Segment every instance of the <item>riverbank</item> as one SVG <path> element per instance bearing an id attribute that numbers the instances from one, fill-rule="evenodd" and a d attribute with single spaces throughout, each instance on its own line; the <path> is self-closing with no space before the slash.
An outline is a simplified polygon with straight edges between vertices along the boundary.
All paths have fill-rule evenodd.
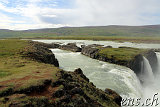
<path id="1" fill-rule="evenodd" d="M 138 75 L 141 71 L 141 63 L 143 60 L 143 56 L 147 58 L 148 59 L 153 70 L 154 71 L 156 71 L 157 68 L 156 67 L 158 63 L 157 61 L 157 57 L 155 51 L 151 49 L 142 49 L 127 47 L 112 48 L 111 46 L 104 47 L 100 45 L 90 45 L 88 46 L 82 46 L 82 50 L 81 52 L 82 54 L 90 57 L 94 59 L 96 59 L 107 62 L 120 65 L 125 66 L 131 69 Z"/>
<path id="2" fill-rule="evenodd" d="M 160 37 L 135 37 L 119 36 L 55 36 L 51 37 L 21 37 L 13 38 L 15 37 L 11 38 L 1 38 L 4 39 L 22 39 L 37 40 L 86 40 L 101 41 L 113 41 L 122 43 L 123 42 L 141 43 L 145 43 L 154 44 L 160 43 Z"/>
<path id="3" fill-rule="evenodd" d="M 105 92 L 101 90 L 96 88 L 83 73 L 79 68 L 73 72 L 67 72 L 58 68 L 57 68 L 59 64 L 54 55 L 48 48 L 37 42 L 30 42 L 22 40 L 0 40 L 0 77 L 1 75 L 0 84 L 0 104 L 3 106 L 59 106 L 63 105 L 70 106 L 74 106 L 78 105 L 83 106 L 95 106 L 118 107 L 121 101 L 121 97 L 117 94 L 108 94 L 109 90 Z"/>

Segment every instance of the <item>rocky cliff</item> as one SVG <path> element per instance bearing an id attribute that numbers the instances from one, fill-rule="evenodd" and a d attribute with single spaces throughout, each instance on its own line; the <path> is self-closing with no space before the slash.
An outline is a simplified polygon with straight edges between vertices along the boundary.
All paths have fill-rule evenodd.
<path id="1" fill-rule="evenodd" d="M 142 54 L 139 54 L 134 57 L 134 59 L 129 62 L 128 67 L 132 69 L 134 72 L 135 70 L 136 75 L 137 74 L 141 71 L 141 63 L 143 60 L 143 56 L 147 58 L 151 66 L 153 73 L 156 73 L 157 69 L 158 64 L 157 66 L 158 63 L 156 54 L 154 50 L 148 50 L 148 51 Z"/>
<path id="2" fill-rule="evenodd" d="M 113 48 L 110 46 L 106 47 L 102 47 L 94 44 L 95 45 L 83 46 L 82 45 L 82 50 L 81 52 L 82 54 L 90 57 L 94 59 L 96 59 L 107 62 L 124 66 L 131 68 L 137 75 L 141 70 L 141 61 L 143 60 L 143 56 L 144 56 L 148 59 L 153 71 L 156 71 L 157 67 L 157 58 L 156 54 L 154 50 L 140 49 L 125 47 Z"/>

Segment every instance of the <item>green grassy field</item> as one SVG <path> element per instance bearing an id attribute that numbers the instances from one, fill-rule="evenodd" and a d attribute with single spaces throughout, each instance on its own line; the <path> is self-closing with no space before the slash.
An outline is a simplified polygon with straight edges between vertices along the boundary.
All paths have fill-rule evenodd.
<path id="1" fill-rule="evenodd" d="M 148 51 L 147 49 L 143 49 L 133 48 L 123 47 L 125 48 L 100 48 L 100 50 L 98 54 L 98 55 L 108 57 L 106 58 L 110 59 L 114 58 L 114 60 L 121 61 L 128 61 L 128 62 L 132 60 L 133 60 L 133 59 L 136 55 L 140 54 L 144 55 L 143 54 Z"/>
<path id="2" fill-rule="evenodd" d="M 160 25 L 151 25 L 149 26 L 100 26 L 82 27 L 72 27 L 54 28 L 41 29 L 33 30 L 19 31 L 5 30 L 1 29 L 0 32 L 0 37 L 43 37 L 41 36 L 45 37 L 62 36 L 127 36 L 131 37 L 129 36 L 135 37 L 133 36 L 140 37 L 153 37 L 160 36 Z"/>
<path id="3" fill-rule="evenodd" d="M 50 78 L 54 79 L 55 75 L 59 70 L 58 68 L 53 66 L 53 65 L 41 63 L 28 58 L 23 58 L 21 54 L 20 53 L 24 48 L 28 46 L 28 41 L 20 40 L 0 40 L 0 79 L 0 86 L 3 86 L 5 83 L 5 87 L 2 91 L 0 87 L 0 93 L 4 92 L 6 90 L 4 89 L 8 90 L 8 88 L 21 89 L 23 86 L 23 88 L 30 87 L 33 85 L 35 85 L 42 84 L 41 80 L 52 79 Z M 57 79 L 56 77 L 55 80 Z"/>
<path id="4" fill-rule="evenodd" d="M 5 57 L 9 56 L 18 55 L 17 53 L 21 51 L 19 50 L 22 50 L 26 45 L 27 47 L 27 41 L 15 40 L 0 40 L 0 57 Z"/>

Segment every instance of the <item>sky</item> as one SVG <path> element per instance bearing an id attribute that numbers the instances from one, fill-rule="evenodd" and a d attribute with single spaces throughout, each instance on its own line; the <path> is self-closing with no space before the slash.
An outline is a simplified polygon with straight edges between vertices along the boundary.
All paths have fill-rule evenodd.
<path id="1" fill-rule="evenodd" d="M 31 29 L 50 28 L 54 28 L 68 26 L 76 27 L 79 26 L 96 26 L 119 25 L 129 25 L 133 26 L 144 25 L 149 25 L 160 24 L 160 0 L 0 0 L 0 29 L 23 30 Z"/>

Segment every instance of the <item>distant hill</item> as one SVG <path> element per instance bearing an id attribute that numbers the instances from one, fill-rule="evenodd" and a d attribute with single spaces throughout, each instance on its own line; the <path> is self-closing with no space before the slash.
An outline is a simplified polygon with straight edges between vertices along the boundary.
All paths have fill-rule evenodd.
<path id="1" fill-rule="evenodd" d="M 20 37 L 24 38 L 33 37 L 46 37 L 63 36 L 126 36 L 130 37 L 128 36 L 136 37 L 134 36 L 141 37 L 160 37 L 160 25 L 156 25 L 140 26 L 122 26 L 113 25 L 109 26 L 97 26 L 79 27 L 71 27 L 53 28 L 40 29 L 32 30 L 15 31 L 4 29 L 0 29 L 0 38 L 11 38 Z"/>

